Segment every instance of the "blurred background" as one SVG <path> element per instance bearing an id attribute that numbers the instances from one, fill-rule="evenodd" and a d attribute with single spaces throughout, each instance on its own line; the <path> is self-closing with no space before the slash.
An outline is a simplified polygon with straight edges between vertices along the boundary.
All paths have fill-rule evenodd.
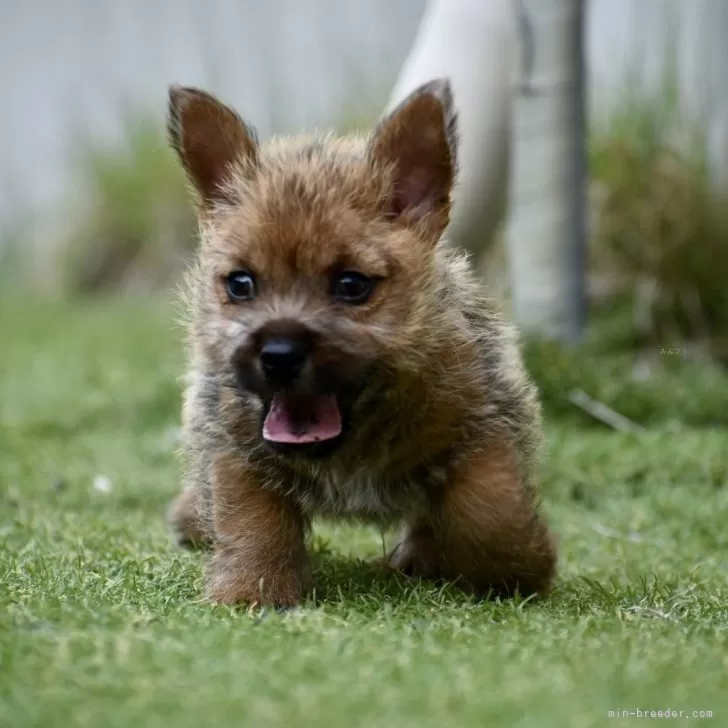
<path id="1" fill-rule="evenodd" d="M 522 726 L 587 728 L 634 708 L 699 710 L 706 717 L 728 713 L 728 98 L 728 0 L 0 0 L 0 726 L 156 727 L 217 726 Z M 167 88 L 172 83 L 202 86 L 238 109 L 264 138 L 307 128 L 367 129 L 425 79 L 450 75 L 460 116 L 460 170 L 448 240 L 470 252 L 480 275 L 522 330 L 526 363 L 541 392 L 547 435 L 538 477 L 561 554 L 555 595 L 541 605 L 473 602 L 453 589 L 385 577 L 376 561 L 388 546 L 377 528 L 317 523 L 311 543 L 317 589 L 303 611 L 251 615 L 203 604 L 198 556 L 170 547 L 163 514 L 179 488 L 180 398 L 185 357 L 173 290 L 195 244 L 195 224 L 183 174 L 166 141 Z"/>
<path id="2" fill-rule="evenodd" d="M 582 341 L 595 337 L 613 349 L 634 352 L 633 373 L 638 379 L 673 352 L 711 367 L 728 362 L 728 228 L 723 201 L 728 183 L 728 4 L 723 0 L 483 0 L 480 26 L 465 0 L 452 1 L 447 12 L 469 21 L 471 38 L 443 46 L 433 26 L 446 3 L 431 2 L 427 22 L 425 0 L 267 0 L 176 0 L 105 2 L 37 0 L 33 3 L 4 3 L 0 32 L 0 75 L 4 95 L 0 117 L 0 284 L 6 289 L 29 286 L 58 295 L 147 294 L 170 287 L 194 244 L 194 224 L 181 172 L 166 144 L 164 124 L 168 83 L 204 86 L 235 106 L 266 137 L 317 126 L 345 131 L 368 127 L 429 70 L 452 74 L 465 112 L 462 197 L 476 200 L 456 211 L 454 242 L 468 248 L 490 288 L 509 306 L 525 331 L 544 339 Z"/>

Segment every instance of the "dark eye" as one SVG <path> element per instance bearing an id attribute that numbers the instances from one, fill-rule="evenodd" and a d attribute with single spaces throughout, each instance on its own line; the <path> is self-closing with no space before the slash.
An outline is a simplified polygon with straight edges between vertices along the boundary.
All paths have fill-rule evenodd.
<path id="1" fill-rule="evenodd" d="M 229 297 L 233 301 L 245 301 L 253 299 L 256 294 L 255 280 L 250 273 L 237 271 L 230 274 L 227 278 L 227 289 Z"/>
<path id="2" fill-rule="evenodd" d="M 360 304 L 366 302 L 370 296 L 374 287 L 374 280 L 358 272 L 345 272 L 338 275 L 333 279 L 332 292 L 333 297 L 343 302 L 354 304 Z"/>

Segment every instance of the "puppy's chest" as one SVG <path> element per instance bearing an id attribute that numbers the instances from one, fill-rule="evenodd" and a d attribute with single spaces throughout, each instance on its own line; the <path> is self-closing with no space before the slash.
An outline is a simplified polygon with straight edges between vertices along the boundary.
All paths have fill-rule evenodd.
<path id="1" fill-rule="evenodd" d="M 321 515 L 336 518 L 356 518 L 386 524 L 425 512 L 436 495 L 444 486 L 447 472 L 441 467 L 432 467 L 394 480 L 372 471 L 358 471 L 340 472 L 332 470 L 324 470 L 314 473 L 312 477 L 297 479 L 293 489 L 295 498 L 308 516 Z"/>

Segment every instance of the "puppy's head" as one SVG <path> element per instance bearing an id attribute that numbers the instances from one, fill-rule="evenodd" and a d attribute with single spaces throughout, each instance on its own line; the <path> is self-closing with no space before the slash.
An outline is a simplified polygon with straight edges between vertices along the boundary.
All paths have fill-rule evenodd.
<path id="1" fill-rule="evenodd" d="M 261 148 L 252 129 L 234 111 L 203 91 L 178 87 L 170 89 L 169 135 L 195 190 L 202 235 L 196 278 L 195 310 L 196 332 L 203 354 L 216 372 L 227 373 L 247 395 L 243 400 L 258 410 L 260 435 L 275 452 L 313 457 L 328 454 L 344 441 L 348 429 L 357 425 L 353 414 L 358 396 L 383 373 L 415 367 L 435 295 L 435 248 L 448 223 L 451 192 L 455 176 L 456 124 L 449 82 L 438 79 L 417 89 L 375 129 L 369 139 L 320 137 L 275 140 Z"/>

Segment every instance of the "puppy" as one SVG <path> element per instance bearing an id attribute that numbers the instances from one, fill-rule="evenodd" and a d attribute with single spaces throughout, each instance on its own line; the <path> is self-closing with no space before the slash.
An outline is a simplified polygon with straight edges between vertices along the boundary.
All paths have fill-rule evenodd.
<path id="1" fill-rule="evenodd" d="M 532 469 L 540 434 L 540 410 L 534 386 L 524 371 L 514 333 L 482 291 L 463 256 L 448 249 L 442 237 L 448 223 L 457 152 L 456 113 L 448 81 L 437 79 L 417 89 L 366 138 L 318 135 L 279 139 L 260 145 L 253 129 L 233 110 L 201 90 L 171 87 L 168 134 L 193 186 L 202 239 L 184 288 L 188 314 L 189 372 L 183 410 L 185 485 L 168 516 L 180 542 L 212 547 L 206 591 L 213 602 L 286 605 L 299 603 L 312 585 L 304 538 L 314 515 L 402 526 L 401 538 L 388 559 L 393 568 L 419 577 L 453 580 L 478 594 L 547 593 L 555 572 L 555 547 L 539 511 Z"/>

